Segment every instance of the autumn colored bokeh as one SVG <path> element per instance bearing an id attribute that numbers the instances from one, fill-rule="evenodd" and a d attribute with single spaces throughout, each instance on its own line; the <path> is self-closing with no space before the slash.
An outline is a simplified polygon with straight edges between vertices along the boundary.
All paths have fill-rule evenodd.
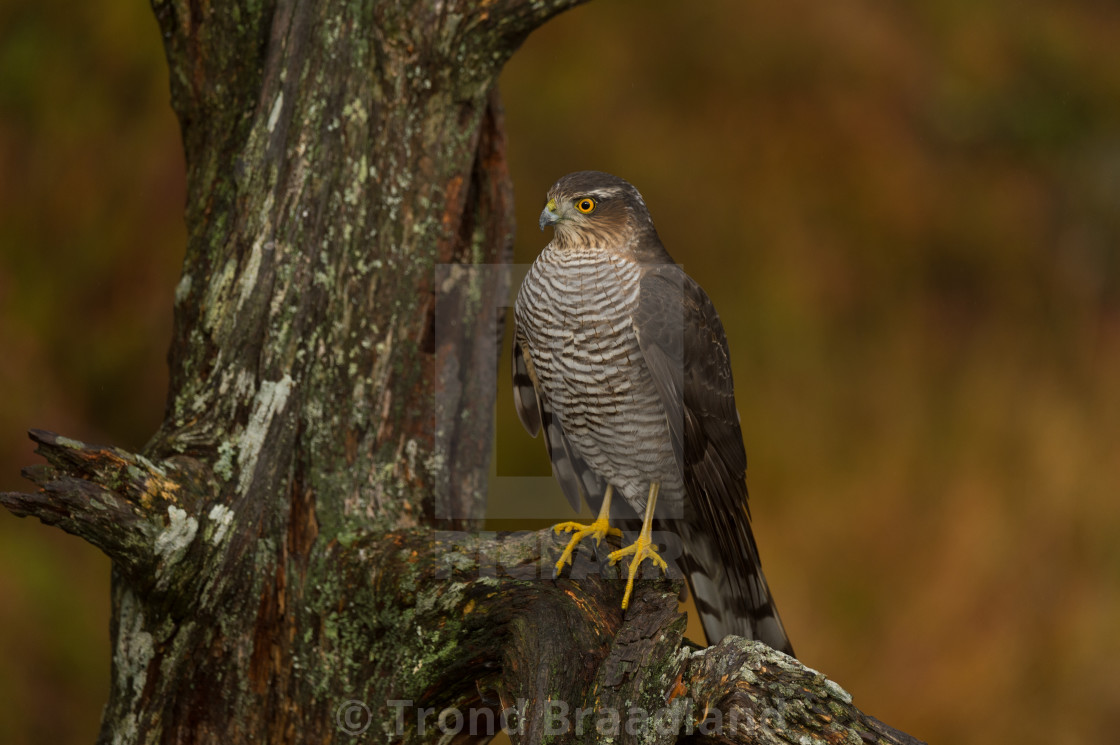
<path id="1" fill-rule="evenodd" d="M 1103 2 L 752 3 L 597 0 L 546 25 L 514 57 L 501 80 L 518 212 L 517 262 L 528 263 L 547 239 L 535 225 L 550 182 L 568 171 L 595 167 L 623 176 L 641 188 L 669 251 L 708 289 L 728 328 L 748 456 L 752 511 L 768 576 L 800 656 L 847 687 L 864 710 L 932 742 L 1085 743 L 1108 740 L 1120 702 L 1120 69 L 1120 6 Z M 162 418 L 172 297 L 184 249 L 182 157 L 157 27 L 145 3 L 8 0 L 0 9 L 0 490 L 24 489 L 18 469 L 37 460 L 24 432 L 36 427 L 139 450 Z M 0 743 L 90 743 L 109 683 L 108 560 L 76 538 L 0 511 Z M 507 393 L 498 400 L 493 527 L 537 527 L 510 477 L 548 474 L 542 445 L 521 431 Z"/>

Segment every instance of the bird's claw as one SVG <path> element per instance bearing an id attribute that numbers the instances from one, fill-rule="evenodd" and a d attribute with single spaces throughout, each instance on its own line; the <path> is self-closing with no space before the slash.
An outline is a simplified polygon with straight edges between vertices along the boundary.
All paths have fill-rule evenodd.
<path id="1" fill-rule="evenodd" d="M 580 541 L 589 536 L 595 538 L 596 546 L 600 544 L 603 538 L 608 535 L 614 535 L 621 536 L 621 531 L 616 528 L 611 528 L 606 519 L 597 519 L 588 526 L 577 522 L 563 522 L 553 527 L 554 533 L 558 535 L 564 532 L 574 533 L 555 565 L 553 573 L 553 580 L 558 577 L 565 564 L 571 564 L 573 553 Z"/>
<path id="2" fill-rule="evenodd" d="M 628 605 L 637 573 L 643 560 L 648 559 L 663 571 L 667 573 L 667 564 L 658 554 L 656 544 L 646 535 L 640 534 L 634 543 L 617 551 L 612 552 L 609 556 L 609 564 L 614 565 L 627 555 L 632 556 L 629 567 L 628 576 L 624 597 L 621 607 L 625 610 Z"/>

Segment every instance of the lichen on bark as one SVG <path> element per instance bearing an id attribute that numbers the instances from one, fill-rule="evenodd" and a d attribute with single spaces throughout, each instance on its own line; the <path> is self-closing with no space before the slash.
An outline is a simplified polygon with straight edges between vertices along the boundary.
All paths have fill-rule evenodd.
<path id="1" fill-rule="evenodd" d="M 805 668 L 755 643 L 731 640 L 703 652 L 686 645 L 676 599 L 681 586 L 665 580 L 639 582 L 630 612 L 622 613 L 620 583 L 604 573 L 552 581 L 555 542 L 550 532 L 497 535 L 475 531 L 484 505 L 501 308 L 484 298 L 506 294 L 505 272 L 473 270 L 509 262 L 513 226 L 501 107 L 494 85 L 502 65 L 531 30 L 578 0 L 497 0 L 426 3 L 254 0 L 218 5 L 182 0 L 152 0 L 169 59 L 171 102 L 179 118 L 188 168 L 188 249 L 177 291 L 165 422 L 140 455 L 32 431 L 47 464 L 26 469 L 38 493 L 0 495 L 0 504 L 86 538 L 113 559 L 112 684 L 99 742 L 331 742 L 368 732 L 395 742 L 427 741 L 440 727 L 414 712 L 520 713 L 523 741 L 591 741 L 573 731 L 549 732 L 549 701 L 590 711 L 642 709 L 640 733 L 616 735 L 619 742 L 671 742 L 696 718 L 682 700 L 749 713 L 770 705 L 801 726 L 806 741 L 833 741 L 865 725 L 862 716 Z M 801 695 L 797 686 L 818 696 L 831 720 L 820 726 L 813 707 L 778 703 Z M 679 728 L 657 726 L 662 708 Z M 436 334 L 437 305 L 449 324 Z M 455 739 L 486 742 L 490 731 Z M 369 715 L 351 728 L 350 712 Z"/>

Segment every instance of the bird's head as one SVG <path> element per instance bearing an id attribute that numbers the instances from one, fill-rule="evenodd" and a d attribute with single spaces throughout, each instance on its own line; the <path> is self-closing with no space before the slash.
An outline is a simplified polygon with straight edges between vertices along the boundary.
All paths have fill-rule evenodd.
<path id="1" fill-rule="evenodd" d="M 580 171 L 563 176 L 549 190 L 545 207 L 540 216 L 539 225 L 542 230 L 549 225 L 554 226 L 556 239 L 562 246 L 602 248 L 628 246 L 648 233 L 654 233 L 653 225 L 644 201 L 636 188 L 624 180 L 610 174 L 596 171 Z"/>

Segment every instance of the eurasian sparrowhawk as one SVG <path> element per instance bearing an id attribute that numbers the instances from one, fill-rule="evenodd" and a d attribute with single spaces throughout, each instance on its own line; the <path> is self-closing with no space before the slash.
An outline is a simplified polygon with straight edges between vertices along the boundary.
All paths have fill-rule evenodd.
<path id="1" fill-rule="evenodd" d="M 746 459 L 735 401 L 727 341 L 721 322 L 708 296 L 672 259 L 663 246 L 642 197 L 630 183 L 609 174 L 587 171 L 565 175 L 550 189 L 539 227 L 555 226 L 554 237 L 533 264 L 520 289 L 515 306 L 514 391 L 516 407 L 523 425 L 534 436 L 543 428 L 554 471 L 568 499 L 577 510 L 581 495 L 599 516 L 592 524 L 562 523 L 555 530 L 575 532 L 556 567 L 559 572 L 581 539 L 619 532 L 607 522 L 643 519 L 637 542 L 610 555 L 611 563 L 632 556 L 623 607 L 627 606 L 637 569 L 645 558 L 665 569 L 651 536 L 653 524 L 675 531 L 682 541 L 684 568 L 710 644 L 731 633 L 760 640 L 792 655 L 792 649 L 765 581 L 750 525 L 745 480 Z"/>

